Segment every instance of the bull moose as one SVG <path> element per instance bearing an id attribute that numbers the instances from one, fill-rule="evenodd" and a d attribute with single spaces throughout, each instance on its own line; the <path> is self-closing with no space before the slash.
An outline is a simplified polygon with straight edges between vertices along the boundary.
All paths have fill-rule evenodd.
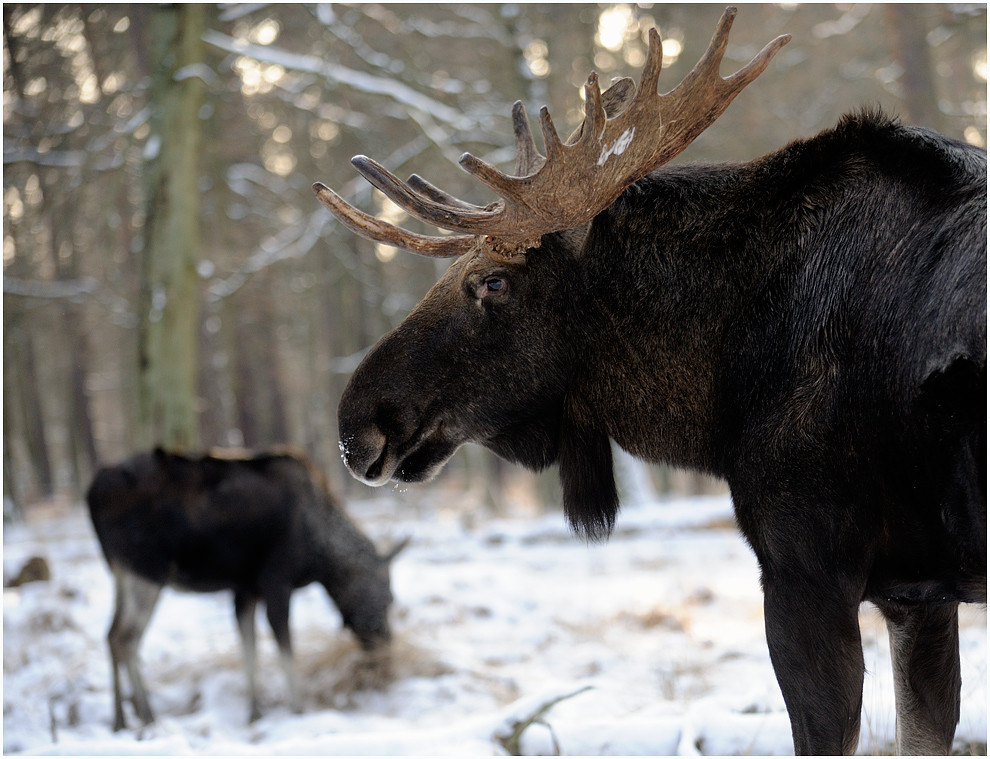
<path id="1" fill-rule="evenodd" d="M 747 65 L 724 80 L 719 71 L 735 9 L 728 8 L 703 58 L 675 90 L 657 94 L 662 45 L 655 29 L 639 85 L 624 80 L 602 93 L 594 73 L 585 86 L 585 120 L 575 135 L 561 141 L 546 108 L 539 113 L 546 156 L 539 154 L 521 103 L 512 110 L 518 155 L 512 176 L 466 153 L 459 164 L 501 198 L 484 208 L 456 199 L 414 174 L 406 184 L 364 155 L 351 161 L 366 179 L 413 216 L 456 234 L 432 236 L 409 232 L 360 212 L 319 182 L 315 194 L 348 228 L 372 240 L 455 261 L 403 323 L 380 340 L 356 369 L 339 402 L 339 425 L 345 461 L 353 475 L 371 485 L 427 480 L 467 441 L 535 470 L 558 463 L 566 515 L 576 531 L 594 540 L 608 536 L 619 509 L 609 440 L 642 459 L 690 467 L 724 477 L 731 490 L 737 520 L 761 567 L 768 645 L 799 753 L 852 754 L 858 742 L 864 667 L 857 608 L 866 600 L 878 606 L 888 625 L 895 678 L 898 752 L 930 754 L 950 750 L 959 713 L 958 605 L 986 602 L 986 151 L 870 111 L 848 114 L 833 128 L 746 163 L 662 167 L 720 115 L 739 92 L 762 72 L 789 37 L 773 40 Z"/>
<path id="2" fill-rule="evenodd" d="M 260 716 L 256 685 L 255 609 L 262 599 L 278 646 L 294 712 L 300 710 L 300 696 L 292 661 L 289 621 L 290 596 L 294 590 L 314 582 L 322 583 L 342 615 L 343 623 L 352 630 L 366 650 L 383 650 L 391 636 L 387 613 L 392 600 L 388 567 L 404 542 L 383 557 L 334 501 L 319 475 L 305 459 L 284 451 L 249 455 L 216 449 L 205 455 L 193 456 L 156 449 L 98 471 L 87 493 L 92 522 L 115 581 L 115 609 L 108 635 L 114 693 L 114 731 L 125 727 L 121 681 L 122 667 L 130 680 L 133 704 L 140 720 L 147 725 L 154 717 L 139 668 L 138 648 L 164 585 L 199 592 L 234 591 L 234 606 L 248 680 L 251 721 Z"/>

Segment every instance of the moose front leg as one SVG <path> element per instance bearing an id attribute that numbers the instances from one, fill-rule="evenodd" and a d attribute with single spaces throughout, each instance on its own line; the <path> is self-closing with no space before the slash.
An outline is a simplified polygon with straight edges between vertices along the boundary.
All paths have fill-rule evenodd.
<path id="1" fill-rule="evenodd" d="M 291 594 L 293 589 L 290 585 L 274 584 L 264 589 L 267 616 L 279 650 L 279 660 L 286 679 L 289 691 L 290 708 L 295 713 L 301 713 L 302 709 L 300 690 L 293 660 L 291 638 L 289 624 Z"/>
<path id="2" fill-rule="evenodd" d="M 141 722 L 146 725 L 154 721 L 148 693 L 141 674 L 138 654 L 141 641 L 156 606 L 162 586 L 147 580 L 115 563 L 112 568 L 115 580 L 115 611 L 107 637 L 111 655 L 112 681 L 114 692 L 114 732 L 126 728 L 122 697 L 121 668 L 126 671 L 131 687 L 133 705 Z"/>
<path id="3" fill-rule="evenodd" d="M 935 755 L 949 754 L 959 718 L 961 679 L 959 655 L 958 603 L 937 604 L 882 602 L 877 604 L 886 620 L 891 647 L 894 676 L 896 709 L 896 752 L 901 755 Z"/>
<path id="4" fill-rule="evenodd" d="M 249 722 L 253 722 L 259 719 L 261 715 L 257 690 L 257 665 L 255 623 L 255 615 L 258 597 L 238 590 L 235 594 L 235 614 L 241 639 L 243 659 L 248 685 L 250 707 Z"/>
<path id="5" fill-rule="evenodd" d="M 786 573 L 770 579 L 764 570 L 765 622 L 771 660 L 788 710 L 796 754 L 838 755 L 854 753 L 859 739 L 864 665 L 858 618 L 858 602 L 835 598 L 835 588 L 796 581 Z"/>

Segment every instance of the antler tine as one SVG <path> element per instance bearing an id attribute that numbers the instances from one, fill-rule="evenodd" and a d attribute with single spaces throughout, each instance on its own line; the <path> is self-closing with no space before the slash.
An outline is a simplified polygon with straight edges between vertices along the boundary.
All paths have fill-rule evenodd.
<path id="1" fill-rule="evenodd" d="M 622 113 L 633 99 L 636 91 L 636 83 L 629 77 L 621 77 L 613 80 L 605 91 L 601 93 L 601 102 L 607 118 L 615 118 L 618 114 Z M 584 132 L 585 120 L 574 130 L 565 142 L 566 145 L 572 145 L 578 142 Z"/>
<path id="2" fill-rule="evenodd" d="M 318 181 L 312 186 L 320 202 L 346 227 L 357 234 L 370 240 L 403 248 L 424 256 L 433 257 L 453 257 L 463 254 L 474 244 L 475 238 L 471 235 L 449 236 L 427 236 L 413 233 L 382 221 L 351 206 L 332 190 Z"/>
<path id="3" fill-rule="evenodd" d="M 516 101 L 512 109 L 513 126 L 516 143 L 517 154 L 514 175 L 518 177 L 533 175 L 543 166 L 546 160 L 539 151 L 533 137 L 527 112 L 522 101 Z"/>
<path id="4" fill-rule="evenodd" d="M 412 174 L 407 181 L 407 185 L 417 193 L 440 204 L 469 211 L 479 212 L 485 210 L 483 207 L 468 203 L 453 196 L 438 188 L 423 178 L 416 174 Z"/>
<path id="5" fill-rule="evenodd" d="M 406 211 L 423 221 L 445 229 L 477 234 L 481 225 L 492 220 L 495 212 L 486 210 L 469 210 L 463 207 L 455 207 L 441 204 L 430 198 L 416 193 L 381 165 L 366 156 L 359 155 L 352 158 L 352 164 L 369 182 Z"/>
<path id="6" fill-rule="evenodd" d="M 543 106 L 540 110 L 540 118 L 541 130 L 543 135 L 547 161 L 552 164 L 555 160 L 561 160 L 564 146 L 555 127 L 551 116 L 547 107 Z"/>
<path id="7" fill-rule="evenodd" d="M 648 50 L 647 57 L 634 100 L 640 102 L 655 98 L 657 94 L 657 87 L 662 67 L 663 56 L 662 49 L 662 41 L 659 31 L 654 27 L 649 30 L 648 37 Z"/>
<path id="8" fill-rule="evenodd" d="M 585 85 L 585 118 L 577 142 L 584 143 L 598 143 L 607 121 L 607 114 L 602 101 L 602 95 L 599 84 L 597 73 L 592 72 Z"/>
<path id="9" fill-rule="evenodd" d="M 492 189 L 503 199 L 521 200 L 523 188 L 519 187 L 519 179 L 505 174 L 489 164 L 469 153 L 464 153 L 459 160 L 459 165 L 467 172 Z"/>
<path id="10" fill-rule="evenodd" d="M 693 69 L 676 88 L 662 97 L 663 99 L 686 96 L 692 90 L 706 85 L 711 86 L 719 98 L 716 102 L 725 105 L 718 110 L 719 115 L 736 95 L 764 71 L 773 57 L 792 37 L 788 34 L 779 36 L 764 47 L 747 65 L 725 79 L 720 76 L 719 70 L 728 42 L 729 35 L 737 10 L 734 6 L 726 7 L 706 52 Z"/>
<path id="11" fill-rule="evenodd" d="M 699 76 L 707 75 L 719 78 L 719 70 L 728 41 L 729 35 L 737 10 L 734 6 L 728 6 L 724 12 L 714 33 L 708 48 L 705 53 L 685 80 L 689 81 L 696 70 Z"/>
<path id="12" fill-rule="evenodd" d="M 724 80 L 734 94 L 742 89 L 759 76 L 766 69 L 774 55 L 786 44 L 790 41 L 792 35 L 786 34 L 778 37 L 766 45 L 746 66 Z"/>

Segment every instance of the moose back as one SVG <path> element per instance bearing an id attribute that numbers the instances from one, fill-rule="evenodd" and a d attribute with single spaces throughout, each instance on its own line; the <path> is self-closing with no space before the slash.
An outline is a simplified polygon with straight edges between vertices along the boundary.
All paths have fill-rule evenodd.
<path id="1" fill-rule="evenodd" d="M 513 111 L 518 158 L 511 176 L 466 153 L 459 163 L 501 198 L 485 208 L 464 203 L 413 174 L 406 184 L 364 155 L 352 161 L 366 178 L 410 214 L 456 234 L 427 236 L 400 229 L 360 212 L 319 182 L 316 195 L 347 227 L 366 237 L 432 256 L 459 256 L 419 305 L 362 360 L 342 396 L 338 413 L 345 461 L 354 476 L 372 485 L 430 479 L 462 443 L 475 442 L 533 470 L 558 464 L 565 510 L 575 530 L 595 539 L 610 533 L 618 508 L 610 440 L 642 459 L 693 467 L 727 479 L 739 525 L 761 564 L 768 645 L 799 753 L 852 754 L 858 742 L 864 665 L 857 611 L 862 601 L 875 602 L 888 624 L 895 676 L 898 751 L 941 754 L 950 750 L 959 713 L 958 604 L 986 602 L 986 152 L 875 112 L 854 113 L 827 131 L 750 162 L 727 165 L 666 167 L 767 65 L 787 38 L 772 41 L 745 67 L 724 80 L 718 72 L 735 9 L 728 9 L 701 61 L 674 91 L 657 95 L 662 48 L 655 30 L 640 83 L 620 82 L 602 94 L 594 74 L 585 86 L 585 120 L 575 135 L 561 141 L 545 108 L 540 119 L 546 156 L 539 154 L 521 103 Z"/>

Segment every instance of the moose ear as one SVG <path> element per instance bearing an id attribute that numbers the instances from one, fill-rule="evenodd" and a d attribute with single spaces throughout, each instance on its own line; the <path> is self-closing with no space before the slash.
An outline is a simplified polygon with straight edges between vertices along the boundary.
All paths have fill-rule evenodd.
<path id="1" fill-rule="evenodd" d="M 559 474 L 562 486 L 564 511 L 574 531 L 592 541 L 603 541 L 609 536 L 614 525 L 619 506 L 619 500 L 614 478 L 612 453 L 609 439 L 606 434 L 576 421 L 572 413 L 565 412 L 561 428 L 561 437 L 559 459 Z"/>

